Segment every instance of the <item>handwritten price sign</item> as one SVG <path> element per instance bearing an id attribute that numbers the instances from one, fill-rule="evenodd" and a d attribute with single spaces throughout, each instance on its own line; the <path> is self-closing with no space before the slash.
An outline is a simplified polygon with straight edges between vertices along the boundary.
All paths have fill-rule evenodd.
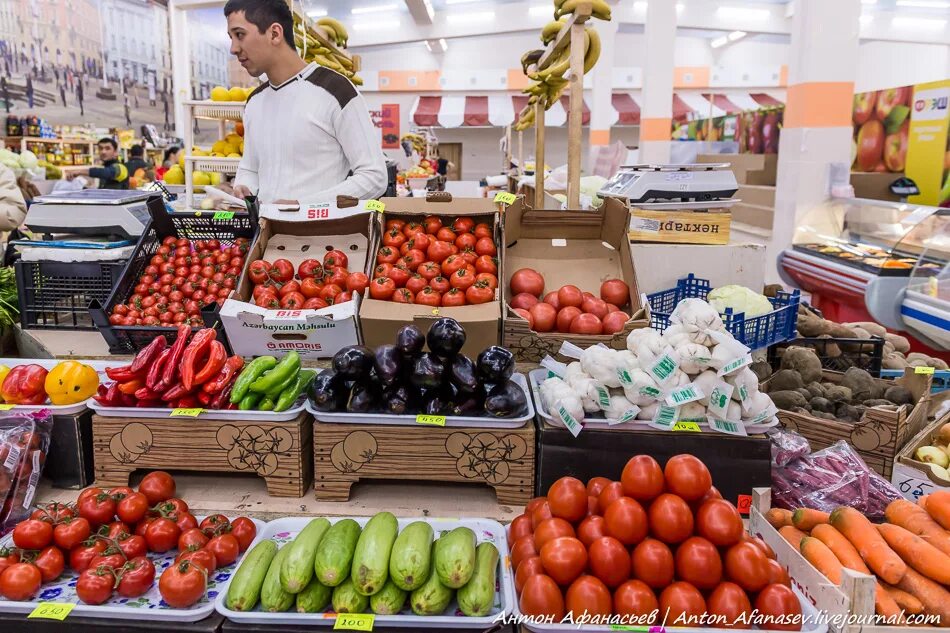
<path id="1" fill-rule="evenodd" d="M 501 203 L 506 205 L 510 205 L 514 203 L 517 198 L 514 194 L 506 192 L 497 192 L 494 198 L 494 203 Z"/>
<path id="2" fill-rule="evenodd" d="M 427 415 L 421 414 L 416 416 L 416 420 L 417 424 L 440 426 L 444 427 L 446 423 L 446 416 L 436 415 Z"/>
<path id="3" fill-rule="evenodd" d="M 203 411 L 203 408 L 176 408 L 171 411 L 170 417 L 199 417 Z"/>
<path id="4" fill-rule="evenodd" d="M 66 618 L 76 605 L 73 603 L 64 603 L 42 602 L 26 617 L 33 618 L 50 619 L 62 621 Z"/>
<path id="5" fill-rule="evenodd" d="M 343 630 L 362 631 L 369 632 L 373 630 L 375 615 L 371 614 L 338 614 L 333 629 L 336 630 Z"/>

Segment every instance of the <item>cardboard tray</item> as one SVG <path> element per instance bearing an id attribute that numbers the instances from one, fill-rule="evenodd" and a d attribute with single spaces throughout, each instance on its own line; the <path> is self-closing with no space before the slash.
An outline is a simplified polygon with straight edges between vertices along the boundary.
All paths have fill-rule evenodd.
<path id="1" fill-rule="evenodd" d="M 891 481 L 907 499 L 915 501 L 922 496 L 938 490 L 950 490 L 950 483 L 937 478 L 924 463 L 917 460 L 915 456 L 918 448 L 931 445 L 933 437 L 939 428 L 950 421 L 950 413 L 946 413 L 925 427 L 902 448 L 897 456 Z M 933 398 L 938 401 L 930 403 L 933 410 L 947 398 L 945 393 Z"/>

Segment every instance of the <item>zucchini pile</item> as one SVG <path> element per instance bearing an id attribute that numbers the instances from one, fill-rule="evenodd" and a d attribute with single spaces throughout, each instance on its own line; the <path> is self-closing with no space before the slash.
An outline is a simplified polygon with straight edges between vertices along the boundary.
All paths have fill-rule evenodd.
<path id="1" fill-rule="evenodd" d="M 283 612 L 295 609 L 300 613 L 319 613 L 331 608 L 335 613 L 373 613 L 381 615 L 398 615 L 408 606 L 418 616 L 441 616 L 455 599 L 461 612 L 470 617 L 486 616 L 491 612 L 494 600 L 499 552 L 491 542 L 476 544 L 476 535 L 470 528 L 460 527 L 436 536 L 432 527 L 424 521 L 411 522 L 399 533 L 396 516 L 388 512 L 381 512 L 372 517 L 362 529 L 354 519 L 342 519 L 331 525 L 326 518 L 313 519 L 293 540 L 280 548 L 271 540 L 263 540 L 248 553 L 229 585 L 225 606 L 236 611 L 252 611 L 260 603 L 262 611 Z"/>

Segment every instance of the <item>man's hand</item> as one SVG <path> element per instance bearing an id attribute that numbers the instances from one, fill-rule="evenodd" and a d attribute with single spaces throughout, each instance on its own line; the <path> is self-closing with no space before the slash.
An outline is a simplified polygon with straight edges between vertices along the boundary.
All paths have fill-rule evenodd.
<path id="1" fill-rule="evenodd" d="M 239 184 L 233 185 L 233 194 L 234 196 L 243 200 L 247 197 L 254 195 L 247 186 Z"/>

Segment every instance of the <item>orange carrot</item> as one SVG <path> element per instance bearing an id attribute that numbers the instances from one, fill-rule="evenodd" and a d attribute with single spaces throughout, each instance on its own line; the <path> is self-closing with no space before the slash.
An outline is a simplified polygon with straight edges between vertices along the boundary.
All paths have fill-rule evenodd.
<path id="1" fill-rule="evenodd" d="M 950 491 L 940 490 L 929 495 L 926 502 L 925 509 L 932 518 L 941 526 L 946 530 L 950 530 Z"/>
<path id="2" fill-rule="evenodd" d="M 810 563 L 831 582 L 837 586 L 841 583 L 842 571 L 842 565 L 832 551 L 822 542 L 818 539 L 813 537 L 805 536 L 801 541 L 800 550 L 805 559 Z"/>
<path id="3" fill-rule="evenodd" d="M 924 495 L 918 499 L 917 504 L 920 508 L 926 510 L 926 506 L 928 497 L 928 495 Z"/>
<path id="4" fill-rule="evenodd" d="M 877 528 L 889 546 L 900 556 L 903 561 L 925 576 L 942 584 L 950 584 L 950 557 L 932 545 L 902 527 L 890 524 L 880 524 Z"/>
<path id="5" fill-rule="evenodd" d="M 897 587 L 909 593 L 918 599 L 923 605 L 926 613 L 939 616 L 941 622 L 936 625 L 950 625 L 950 592 L 945 589 L 935 582 L 918 573 L 912 569 L 908 569 L 901 581 L 896 584 Z"/>
<path id="6" fill-rule="evenodd" d="M 805 532 L 809 531 L 817 525 L 828 523 L 829 517 L 828 513 L 808 508 L 799 508 L 792 513 L 792 522 L 795 527 Z"/>
<path id="7" fill-rule="evenodd" d="M 889 584 L 897 584 L 907 571 L 907 566 L 904 562 L 887 544 L 882 536 L 866 517 L 855 509 L 848 507 L 841 507 L 832 512 L 830 518 L 830 523 L 852 543 L 869 567 L 880 579 Z"/>
<path id="8" fill-rule="evenodd" d="M 787 525 L 778 529 L 780 535 L 794 547 L 799 549 L 802 539 L 808 535 L 793 526 Z"/>
<path id="9" fill-rule="evenodd" d="M 923 612 L 924 606 L 916 597 L 905 591 L 889 585 L 885 585 L 884 588 L 900 608 L 911 614 L 918 614 Z"/>
<path id="10" fill-rule="evenodd" d="M 770 524 L 776 529 L 786 526 L 792 525 L 792 512 L 789 510 L 777 508 L 770 508 L 765 515 L 765 517 Z"/>
<path id="11" fill-rule="evenodd" d="M 909 501 L 901 499 L 891 502 L 886 508 L 885 517 L 888 522 L 901 527 L 922 538 L 945 554 L 950 555 L 950 534 L 934 521 L 926 511 Z"/>

